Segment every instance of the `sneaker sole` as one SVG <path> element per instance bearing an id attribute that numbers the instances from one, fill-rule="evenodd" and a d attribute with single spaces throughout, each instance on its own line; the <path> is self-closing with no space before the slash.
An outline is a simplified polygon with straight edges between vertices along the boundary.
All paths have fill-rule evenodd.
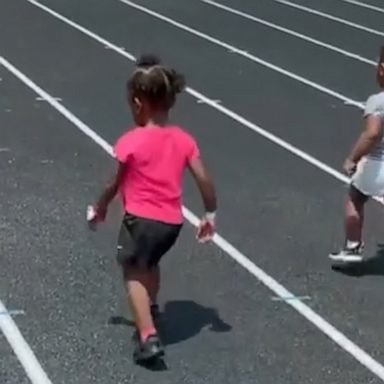
<path id="1" fill-rule="evenodd" d="M 149 362 L 157 359 L 164 356 L 165 354 L 164 350 L 160 349 L 159 350 L 153 353 L 149 354 L 143 354 L 139 355 L 138 353 L 134 353 L 133 358 L 135 362 L 136 363 Z"/>
<path id="2" fill-rule="evenodd" d="M 328 258 L 334 261 L 358 263 L 363 261 L 363 257 L 361 256 L 355 256 L 347 255 L 343 256 L 333 255 L 331 254 L 327 257 L 330 257 Z"/>

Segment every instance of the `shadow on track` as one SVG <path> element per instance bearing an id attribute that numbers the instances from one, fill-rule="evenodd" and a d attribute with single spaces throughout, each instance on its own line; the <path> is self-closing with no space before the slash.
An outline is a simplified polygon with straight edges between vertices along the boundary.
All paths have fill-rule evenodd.
<path id="1" fill-rule="evenodd" d="M 162 341 L 164 345 L 172 345 L 189 339 L 200 333 L 202 329 L 208 327 L 209 330 L 215 332 L 229 332 L 232 328 L 229 324 L 225 323 L 220 317 L 216 309 L 205 307 L 200 305 L 193 301 L 184 300 L 186 301 L 170 301 L 165 304 L 158 326 Z M 122 325 L 130 327 L 134 327 L 134 322 L 121 316 L 114 316 L 109 319 L 108 324 L 115 325 Z"/>
<path id="2" fill-rule="evenodd" d="M 361 262 L 357 263 L 350 263 L 336 264 L 332 266 L 332 270 L 342 274 L 354 277 L 375 276 L 384 276 L 384 244 L 378 244 L 376 254 L 372 257 L 366 259 Z"/>

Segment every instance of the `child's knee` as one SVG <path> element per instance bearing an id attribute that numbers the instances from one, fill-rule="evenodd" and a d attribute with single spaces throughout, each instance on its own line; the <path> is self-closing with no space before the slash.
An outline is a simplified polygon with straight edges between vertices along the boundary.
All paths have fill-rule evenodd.
<path id="1" fill-rule="evenodd" d="M 139 281 L 146 280 L 151 273 L 151 272 L 147 265 L 139 263 L 131 264 L 133 263 L 125 263 L 122 265 L 124 278 L 127 282 L 127 280 L 137 280 Z"/>

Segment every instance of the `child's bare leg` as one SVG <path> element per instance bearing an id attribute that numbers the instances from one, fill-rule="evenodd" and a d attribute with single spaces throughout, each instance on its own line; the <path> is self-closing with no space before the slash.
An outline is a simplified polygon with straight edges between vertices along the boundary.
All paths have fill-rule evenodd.
<path id="1" fill-rule="evenodd" d="M 156 334 L 156 332 L 150 310 L 150 300 L 149 291 L 151 284 L 152 275 L 149 269 L 141 267 L 130 266 L 124 270 L 124 277 L 126 288 L 128 295 L 128 300 L 136 326 L 142 341 L 144 341 L 151 335 Z"/>
<path id="2" fill-rule="evenodd" d="M 345 215 L 344 219 L 345 223 L 346 245 L 349 249 L 354 246 L 358 246 L 362 241 L 362 234 L 364 219 L 364 206 L 368 198 L 353 186 L 351 186 L 345 202 Z"/>

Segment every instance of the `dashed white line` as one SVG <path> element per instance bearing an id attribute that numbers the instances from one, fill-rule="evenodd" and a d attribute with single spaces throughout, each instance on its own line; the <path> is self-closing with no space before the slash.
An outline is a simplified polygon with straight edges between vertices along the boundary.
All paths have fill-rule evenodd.
<path id="1" fill-rule="evenodd" d="M 210 0 L 198 0 L 204 3 L 212 6 L 222 10 L 236 15 L 252 21 L 295 37 L 301 39 L 310 43 L 327 49 L 338 53 L 349 58 L 371 65 L 376 66 L 376 62 L 362 56 L 345 50 L 330 44 L 302 34 L 295 31 L 273 23 L 250 14 L 217 2 Z"/>
<path id="2" fill-rule="evenodd" d="M 374 29 L 365 26 L 330 14 L 313 9 L 302 5 L 285 0 L 272 0 L 281 4 L 312 14 L 334 21 L 363 31 L 369 33 L 384 37 L 384 32 Z"/>

